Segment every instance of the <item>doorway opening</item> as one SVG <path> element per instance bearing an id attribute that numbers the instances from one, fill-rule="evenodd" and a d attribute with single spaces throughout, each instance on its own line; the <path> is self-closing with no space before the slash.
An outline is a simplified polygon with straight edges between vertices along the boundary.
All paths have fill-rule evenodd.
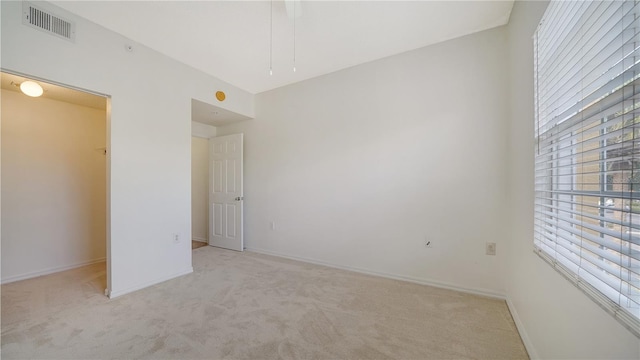
<path id="1" fill-rule="evenodd" d="M 242 186 L 243 167 L 242 163 L 243 151 L 243 139 L 242 134 L 219 136 L 218 129 L 235 123 L 253 119 L 246 116 L 212 104 L 192 99 L 191 104 L 192 138 L 192 248 L 196 249 L 204 244 L 241 251 L 244 249 L 243 240 L 243 195 Z"/>
<path id="2" fill-rule="evenodd" d="M 0 73 L 1 91 L 1 198 L 2 284 L 85 267 L 92 275 L 88 285 L 98 292 L 108 294 L 110 287 L 110 183 L 109 179 L 110 167 L 109 139 L 110 119 L 110 100 L 109 96 L 64 85 L 3 69 Z M 42 91 L 40 96 L 33 97 L 22 89 L 29 81 L 39 85 Z"/>
<path id="3" fill-rule="evenodd" d="M 208 137 L 199 136 L 192 132 L 191 151 L 192 149 L 191 174 L 192 212 L 192 250 L 208 245 L 209 232 L 208 223 L 209 212 L 207 199 L 209 190 L 208 185 L 209 176 L 208 165 Z"/>

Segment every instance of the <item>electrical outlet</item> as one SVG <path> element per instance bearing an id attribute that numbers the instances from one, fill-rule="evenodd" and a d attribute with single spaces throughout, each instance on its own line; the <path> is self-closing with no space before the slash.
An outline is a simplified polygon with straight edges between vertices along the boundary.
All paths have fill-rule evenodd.
<path id="1" fill-rule="evenodd" d="M 496 255 L 496 243 L 491 242 L 487 242 L 486 245 L 486 255 Z"/>
<path id="2" fill-rule="evenodd" d="M 180 238 L 179 234 L 175 233 L 173 235 L 173 243 L 176 244 L 180 243 Z"/>

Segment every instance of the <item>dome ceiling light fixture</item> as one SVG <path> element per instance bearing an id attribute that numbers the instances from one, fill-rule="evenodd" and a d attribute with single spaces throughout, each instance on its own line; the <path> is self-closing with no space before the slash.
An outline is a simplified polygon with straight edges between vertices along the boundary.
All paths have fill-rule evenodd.
<path id="1" fill-rule="evenodd" d="M 20 84 L 20 90 L 26 95 L 32 97 L 38 97 L 42 95 L 43 94 L 43 90 L 42 86 L 35 82 L 28 80 L 30 81 L 25 81 Z"/>

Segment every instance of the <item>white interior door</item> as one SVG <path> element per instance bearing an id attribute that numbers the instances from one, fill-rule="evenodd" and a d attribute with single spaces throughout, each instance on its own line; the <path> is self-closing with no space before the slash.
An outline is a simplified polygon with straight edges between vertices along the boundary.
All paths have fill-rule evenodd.
<path id="1" fill-rule="evenodd" d="M 243 252 L 243 134 L 233 134 L 209 139 L 209 171 L 210 175 L 209 186 L 209 245 Z"/>

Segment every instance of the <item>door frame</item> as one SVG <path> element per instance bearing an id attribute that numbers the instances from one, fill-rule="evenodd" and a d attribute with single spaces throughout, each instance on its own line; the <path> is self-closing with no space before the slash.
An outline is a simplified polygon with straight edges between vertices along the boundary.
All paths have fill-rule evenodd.
<path id="1" fill-rule="evenodd" d="M 191 155 L 193 158 L 193 138 L 197 138 L 205 140 L 209 140 L 216 135 L 208 132 L 198 131 L 194 129 L 192 123 L 191 142 Z M 207 215 L 206 234 L 205 241 L 202 241 L 204 243 L 209 244 L 209 228 L 208 215 L 209 211 L 208 200 L 209 189 L 208 185 L 210 180 L 209 178 L 208 157 L 205 166 L 208 168 L 206 169 L 207 175 L 207 187 L 205 191 L 207 196 Z M 191 192 L 191 196 L 193 196 L 193 177 L 191 177 L 191 184 L 192 185 Z M 192 241 L 199 241 L 193 235 L 193 230 L 192 233 Z M 193 227 L 193 210 L 192 208 L 191 223 Z M 194 166 L 192 157 L 191 169 Z M 208 155 L 208 143 L 207 145 L 207 157 Z M 191 171 L 191 176 L 194 174 Z M 214 129 L 216 127 L 210 126 Z"/>
<path id="2" fill-rule="evenodd" d="M 106 287 L 103 294 L 109 298 L 111 290 L 111 265 L 112 261 L 111 256 L 111 183 L 110 179 L 111 177 L 111 95 L 106 94 L 67 84 L 32 75 L 0 67 L 0 72 L 2 72 L 43 82 L 102 97 L 106 98 L 106 117 L 105 121 L 106 133 L 105 151 L 106 161 L 106 181 L 105 185 L 106 203 L 106 217 L 105 222 L 106 234 Z"/>

